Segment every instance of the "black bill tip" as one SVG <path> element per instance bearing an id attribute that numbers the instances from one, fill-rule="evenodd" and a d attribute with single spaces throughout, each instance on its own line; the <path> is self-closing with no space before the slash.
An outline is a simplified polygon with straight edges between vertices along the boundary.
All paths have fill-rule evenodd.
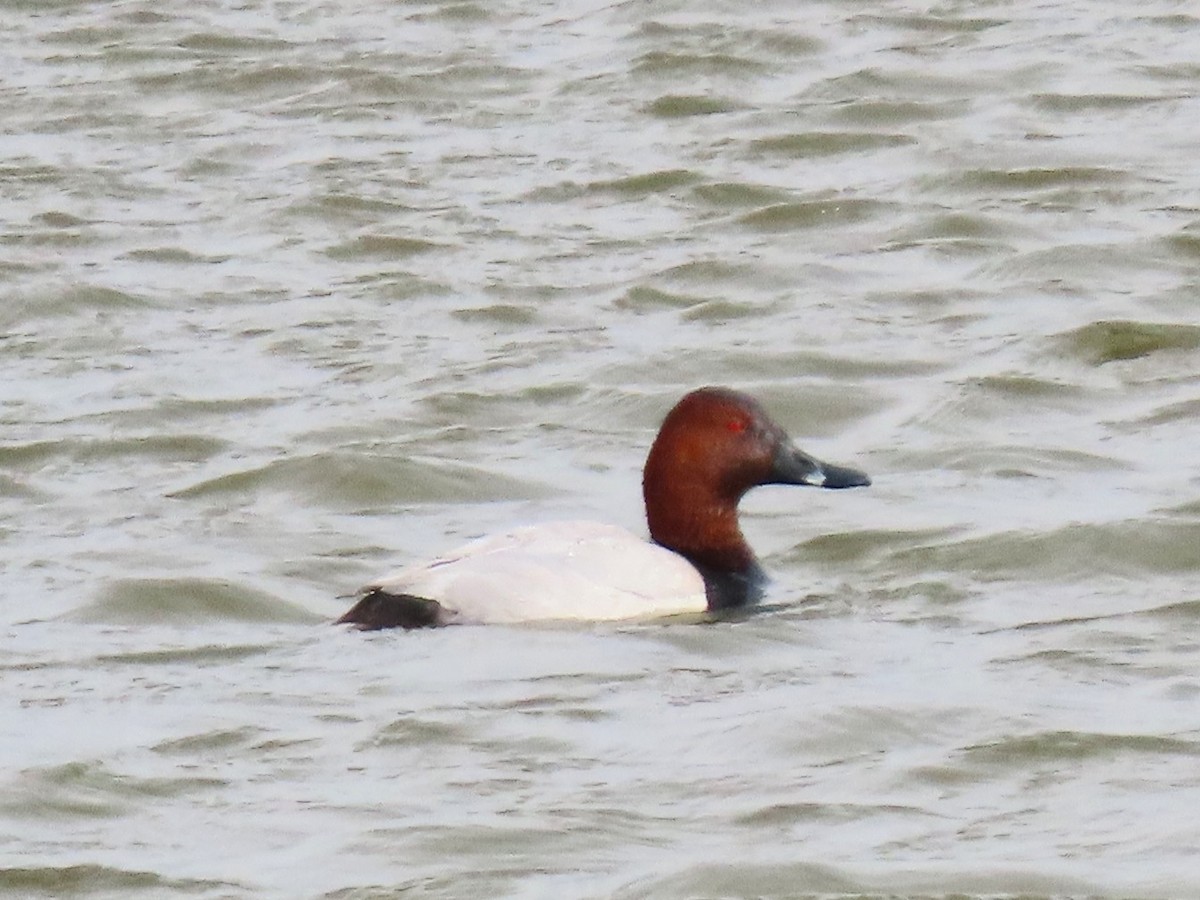
<path id="1" fill-rule="evenodd" d="M 856 469 L 828 464 L 822 464 L 818 470 L 820 480 L 811 480 L 807 483 L 817 486 L 830 489 L 838 489 L 870 486 L 871 478 L 865 473 Z"/>

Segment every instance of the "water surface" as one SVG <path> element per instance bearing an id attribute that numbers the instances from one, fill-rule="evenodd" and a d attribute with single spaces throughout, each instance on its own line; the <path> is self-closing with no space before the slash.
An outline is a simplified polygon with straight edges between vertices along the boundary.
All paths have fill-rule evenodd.
<path id="1" fill-rule="evenodd" d="M 1200 89 L 1195 10 L 1178 2 L 920 4 L 371 2 L 37 4 L 6 0 L 0 140 L 0 624 L 5 705 L 0 716 L 0 894 L 25 897 L 394 897 L 1200 896 L 1200 638 L 1200 484 L 1193 425 L 1200 408 L 1200 180 L 1194 163 Z M 710 382 L 756 393 L 806 449 L 871 472 L 869 491 L 760 490 L 744 504 L 745 529 L 775 578 L 767 609 L 739 621 L 359 635 L 329 628 L 351 590 L 384 570 L 511 523 L 590 515 L 640 530 L 639 468 L 659 419 L 683 391 Z"/>

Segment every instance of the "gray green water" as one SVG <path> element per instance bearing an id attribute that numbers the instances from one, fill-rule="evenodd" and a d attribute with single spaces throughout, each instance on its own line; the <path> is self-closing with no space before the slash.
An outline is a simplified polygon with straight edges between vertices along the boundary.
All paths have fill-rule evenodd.
<path id="1" fill-rule="evenodd" d="M 402 897 L 1200 896 L 1200 484 L 1195 423 L 1200 410 L 1200 17 L 1192 3 L 623 2 L 33 2 L 0 0 L 0 895 L 19 897 L 383 898 Z M 708 382 L 755 392 L 809 451 L 869 470 L 875 486 L 852 494 L 765 488 L 745 503 L 745 527 L 775 579 L 768 609 L 741 622 L 355 635 L 328 627 L 348 591 L 382 571 L 514 523 L 585 515 L 640 529 L 639 468 L 659 418 L 681 393 Z"/>

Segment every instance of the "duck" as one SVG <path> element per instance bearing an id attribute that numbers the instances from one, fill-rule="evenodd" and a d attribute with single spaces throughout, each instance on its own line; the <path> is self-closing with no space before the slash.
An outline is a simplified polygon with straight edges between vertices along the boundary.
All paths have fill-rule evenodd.
<path id="1" fill-rule="evenodd" d="M 737 505 L 748 490 L 761 485 L 797 485 L 836 489 L 870 486 L 870 478 L 858 469 L 826 463 L 799 449 L 754 396 L 727 387 L 707 386 L 689 392 L 666 414 L 644 464 L 642 484 L 649 541 L 615 525 L 585 521 L 548 522 L 476 539 L 433 560 L 413 565 L 369 583 L 352 595 L 357 602 L 335 622 L 368 631 L 393 628 L 412 629 L 468 624 L 515 624 L 555 620 L 598 621 L 659 618 L 690 613 L 719 613 L 753 605 L 761 599 L 768 577 L 740 529 Z"/>

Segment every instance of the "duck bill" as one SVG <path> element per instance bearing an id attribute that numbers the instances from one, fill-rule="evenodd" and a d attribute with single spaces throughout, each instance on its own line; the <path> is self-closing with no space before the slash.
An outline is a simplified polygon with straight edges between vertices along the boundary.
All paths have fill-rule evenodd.
<path id="1" fill-rule="evenodd" d="M 790 444 L 784 444 L 776 451 L 768 483 L 806 485 L 831 489 L 839 489 L 871 485 L 871 480 L 865 473 L 852 468 L 828 464 L 807 454 Z"/>

